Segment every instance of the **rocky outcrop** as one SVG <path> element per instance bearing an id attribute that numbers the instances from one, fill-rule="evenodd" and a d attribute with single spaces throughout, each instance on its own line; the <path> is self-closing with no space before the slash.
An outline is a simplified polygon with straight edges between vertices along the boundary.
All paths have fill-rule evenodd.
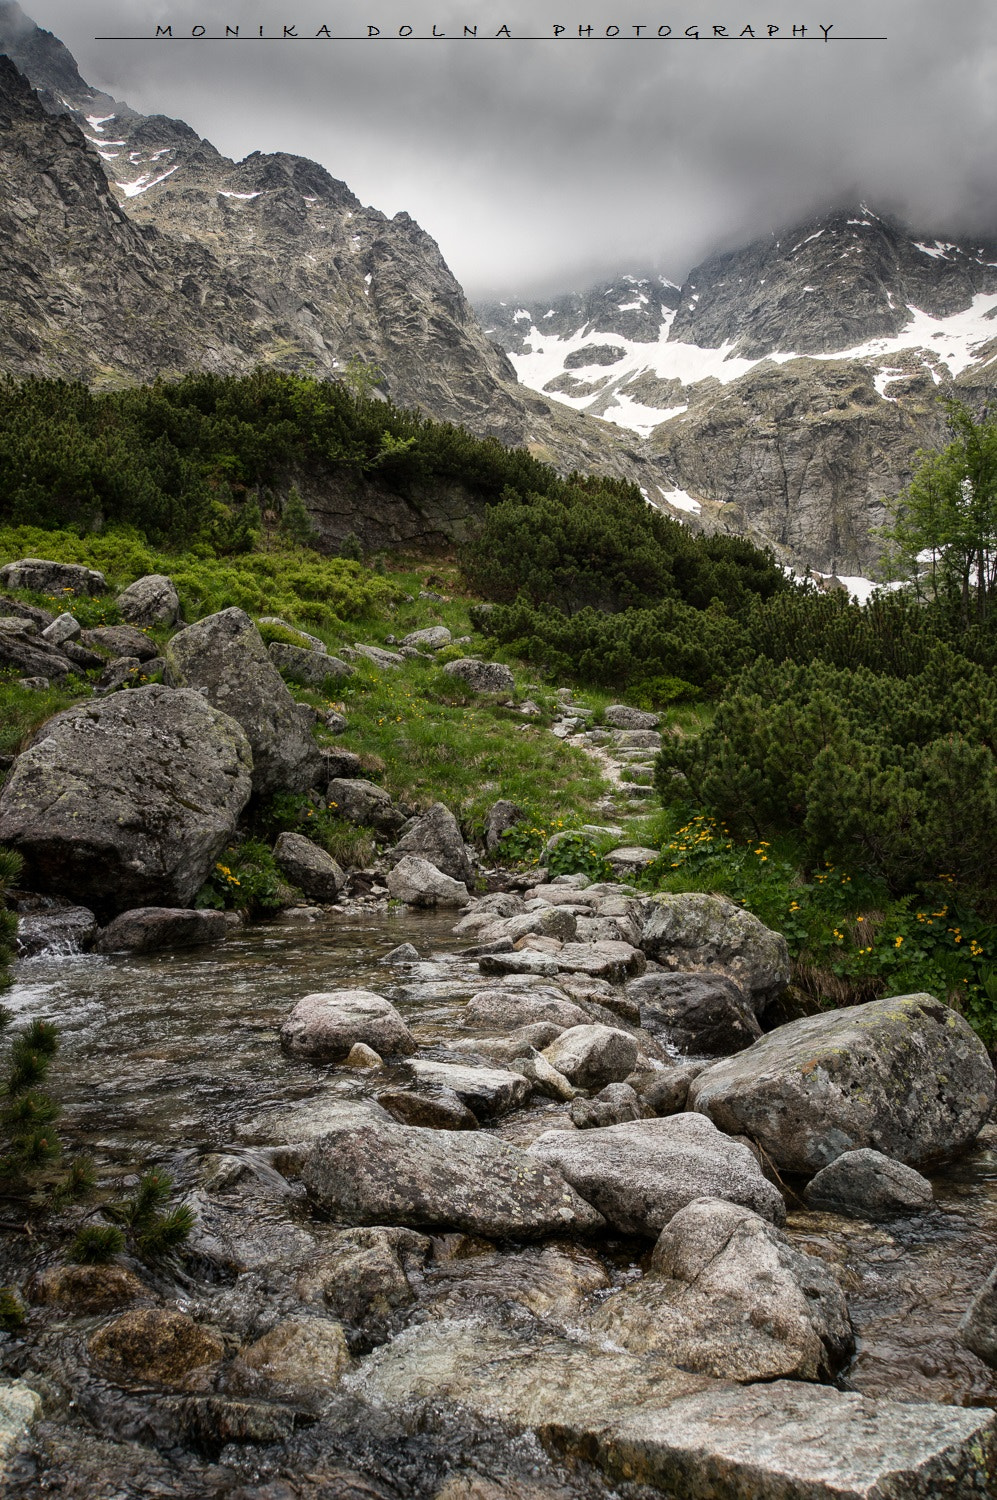
<path id="1" fill-rule="evenodd" d="M 602 1217 L 572 1189 L 557 1170 L 495 1137 L 471 1131 L 449 1131 L 374 1124 L 342 1127 L 316 1141 L 304 1164 L 303 1179 L 313 1201 L 339 1223 L 404 1225 L 417 1228 L 445 1228 L 488 1237 L 533 1238 L 600 1226 Z"/>
<path id="2" fill-rule="evenodd" d="M 60 601 L 73 595 L 96 597 L 106 593 L 108 589 L 106 578 L 101 572 L 76 564 L 60 563 L 38 558 L 23 558 L 0 567 L 0 588 L 27 590 L 58 597 Z"/>
<path id="3" fill-rule="evenodd" d="M 19 756 L 0 793 L 0 839 L 21 852 L 32 888 L 88 902 L 103 917 L 142 905 L 188 906 L 233 830 L 250 793 L 252 760 L 248 739 L 236 721 L 209 705 L 199 693 L 151 685 L 73 708 L 49 720 L 28 750 Z"/>
<path id="4" fill-rule="evenodd" d="M 846 1153 L 866 1146 L 914 1167 L 947 1159 L 967 1147 L 989 1116 L 995 1100 L 995 1072 L 982 1043 L 959 1014 L 925 994 L 898 997 L 810 1017 L 784 1025 L 736 1056 L 715 1064 L 697 1077 L 690 1090 L 689 1107 L 708 1116 L 723 1130 L 752 1137 L 779 1169 L 813 1174 Z"/>
<path id="5" fill-rule="evenodd" d="M 242 725 L 253 752 L 253 791 L 259 797 L 279 791 L 306 791 L 319 776 L 320 760 L 307 717 L 301 712 L 272 662 L 256 626 L 243 610 L 231 607 L 185 628 L 172 637 L 166 648 L 166 679 L 172 686 L 192 688 L 203 694 L 207 701 Z"/>
<path id="6" fill-rule="evenodd" d="M 675 1115 L 665 1119 L 642 1120 L 578 1132 L 547 1131 L 532 1144 L 531 1153 L 557 1168 L 579 1193 L 612 1224 L 624 1233 L 656 1237 L 672 1217 L 696 1197 L 716 1197 L 751 1208 L 776 1224 L 785 1221 L 785 1208 L 778 1190 L 764 1178 L 749 1148 L 703 1125 L 695 1115 Z"/>

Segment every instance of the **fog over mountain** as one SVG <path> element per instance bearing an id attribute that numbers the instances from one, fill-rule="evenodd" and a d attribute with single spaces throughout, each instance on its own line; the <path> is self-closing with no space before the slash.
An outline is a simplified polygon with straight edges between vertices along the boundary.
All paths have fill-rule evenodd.
<path id="1" fill-rule="evenodd" d="M 635 21 L 701 29 L 698 41 L 388 40 L 401 24 L 453 33 L 483 14 L 453 3 L 342 0 L 333 11 L 318 0 L 278 7 L 275 0 L 198 4 L 185 0 L 35 0 L 29 14 L 67 43 L 88 80 L 145 113 L 177 114 L 233 159 L 255 150 L 305 152 L 387 214 L 404 209 L 433 231 L 454 274 L 472 297 L 581 288 L 620 269 L 657 270 L 679 283 L 702 257 L 835 205 L 865 199 L 923 230 L 985 234 L 997 231 L 997 163 L 992 150 L 997 113 L 997 10 L 985 0 L 964 0 L 952 10 L 933 0 L 840 0 L 826 15 L 778 4 L 766 10 L 765 25 L 832 24 L 832 35 L 887 35 L 887 42 L 712 40 L 712 25 L 763 30 L 755 8 L 720 3 L 624 17 L 602 2 L 581 18 L 550 4 L 511 3 L 487 18 L 517 34 L 546 34 L 554 24 L 632 27 Z M 277 30 L 291 22 L 302 38 L 323 24 L 342 36 L 379 24 L 383 38 L 369 42 L 95 42 L 95 35 L 146 34 L 165 21 L 180 35 L 196 24 Z"/>

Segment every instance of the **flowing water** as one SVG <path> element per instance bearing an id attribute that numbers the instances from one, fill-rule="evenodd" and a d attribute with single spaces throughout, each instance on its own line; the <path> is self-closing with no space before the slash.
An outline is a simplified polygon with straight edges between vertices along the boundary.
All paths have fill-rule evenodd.
<path id="1" fill-rule="evenodd" d="M 203 1186 L 236 1180 L 244 1168 L 259 1192 L 207 1227 L 208 1241 L 153 1284 L 162 1297 L 247 1338 L 268 1298 L 287 1315 L 288 1281 L 279 1270 L 322 1236 L 297 1188 L 272 1168 L 285 1163 L 270 1148 L 317 1134 L 330 1104 L 371 1093 L 367 1074 L 289 1059 L 279 1047 L 278 1026 L 296 1001 L 309 992 L 353 985 L 375 990 L 396 1002 L 429 1057 L 455 1045 L 463 1001 L 483 984 L 474 966 L 455 953 L 450 917 L 353 909 L 311 923 L 288 921 L 239 930 L 221 947 L 145 957 L 47 956 L 23 962 L 6 1002 L 19 1018 L 50 1018 L 60 1027 L 61 1047 L 50 1085 L 63 1103 L 62 1133 L 70 1149 L 92 1155 L 104 1187 L 154 1162 L 165 1167 L 196 1206 L 204 1206 Z M 47 1404 L 34 1449 L 19 1460 L 7 1493 L 19 1500 L 43 1494 L 119 1497 L 225 1495 L 240 1500 L 292 1500 L 296 1497 L 429 1497 L 438 1494 L 450 1469 L 502 1477 L 508 1496 L 597 1496 L 611 1493 L 598 1475 L 577 1468 L 567 1479 L 531 1440 L 440 1423 L 433 1434 L 394 1425 L 347 1402 L 268 1445 L 177 1438 L 175 1410 L 153 1393 L 119 1391 L 94 1376 L 85 1355 L 85 1339 L 102 1320 L 48 1307 L 32 1309 L 25 1336 L 0 1335 L 0 1366 L 41 1392 Z M 955 1336 L 958 1319 L 997 1259 L 997 1129 L 987 1126 L 973 1152 L 934 1179 L 937 1205 L 929 1214 L 879 1227 L 791 1208 L 789 1231 L 801 1247 L 836 1264 L 846 1287 L 859 1347 L 842 1385 L 892 1399 L 997 1406 L 997 1379 Z M 0 1279 L 20 1285 L 54 1252 L 9 1223 L 0 1234 Z M 643 1247 L 616 1240 L 601 1249 L 604 1285 L 633 1276 Z M 543 1102 L 497 1127 L 510 1139 L 523 1141 L 549 1124 L 556 1107 Z M 440 1272 L 440 1292 L 474 1311 L 477 1284 L 457 1262 Z M 414 943 L 423 961 L 393 968 L 379 961 L 402 941 Z M 493 1258 L 483 1269 L 480 1297 L 494 1302 L 504 1266 Z M 228 1270 L 221 1243 L 233 1249 Z"/>

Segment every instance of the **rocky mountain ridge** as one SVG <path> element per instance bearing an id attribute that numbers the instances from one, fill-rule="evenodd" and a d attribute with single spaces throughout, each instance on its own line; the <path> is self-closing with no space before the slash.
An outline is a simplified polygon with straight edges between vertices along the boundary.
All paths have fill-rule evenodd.
<path id="1" fill-rule="evenodd" d="M 897 493 L 910 478 L 917 449 L 944 440 L 944 414 L 936 398 L 953 394 L 980 408 L 992 392 L 997 365 L 997 244 L 978 240 L 960 244 L 920 235 L 862 205 L 826 215 L 738 250 L 713 257 L 692 271 L 680 289 L 658 278 L 623 277 L 590 293 L 480 307 L 484 328 L 505 347 L 524 384 L 637 433 L 671 478 L 657 487 L 665 503 L 694 524 L 760 533 L 817 569 L 857 575 L 874 568 L 879 548 L 873 531 L 886 518 L 881 498 Z"/>
<path id="2" fill-rule="evenodd" d="M 391 219 L 361 204 L 345 184 L 305 157 L 255 152 L 236 164 L 182 122 L 162 115 L 146 116 L 86 85 L 65 45 L 30 22 L 13 0 L 0 2 L 0 51 L 11 59 L 0 74 L 0 181 L 4 190 L 4 252 L 0 252 L 5 312 L 0 361 L 11 373 L 57 375 L 103 385 L 202 368 L 238 374 L 259 363 L 325 378 L 340 376 L 352 366 L 368 367 L 378 390 L 393 401 L 531 451 L 564 469 L 590 467 L 635 477 L 640 466 L 630 444 L 520 386 L 504 353 L 487 339 L 434 241 L 404 212 Z"/>

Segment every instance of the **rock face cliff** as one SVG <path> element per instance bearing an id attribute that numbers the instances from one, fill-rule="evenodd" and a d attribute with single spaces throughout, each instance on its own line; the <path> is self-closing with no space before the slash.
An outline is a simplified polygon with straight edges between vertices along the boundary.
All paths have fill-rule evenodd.
<path id="1" fill-rule="evenodd" d="M 979 408 L 993 392 L 997 368 L 997 245 L 977 240 L 961 244 L 914 232 L 861 206 L 843 210 L 702 263 L 678 289 L 658 278 L 624 277 L 589 294 L 479 308 L 485 328 L 506 347 L 523 383 L 638 433 L 655 462 L 655 483 L 664 503 L 692 525 L 765 537 L 799 563 L 848 576 L 874 569 L 880 547 L 874 529 L 886 519 L 882 499 L 896 494 L 910 478 L 917 449 L 944 441 L 946 423 L 937 397 L 954 394 Z"/>
<path id="2" fill-rule="evenodd" d="M 521 386 L 504 352 L 488 339 L 433 240 L 404 212 L 391 219 L 361 204 L 345 184 L 302 156 L 255 153 L 236 164 L 180 120 L 142 114 L 86 85 L 65 45 L 33 24 L 11 0 L 0 0 L 0 101 L 0 185 L 3 191 L 0 291 L 4 312 L 0 364 L 11 373 L 65 376 L 103 385 L 202 368 L 237 374 L 259 363 L 322 377 L 338 376 L 355 363 L 374 368 L 377 389 L 394 402 L 532 451 L 566 470 L 581 465 L 636 477 L 641 467 L 633 444 Z"/>

